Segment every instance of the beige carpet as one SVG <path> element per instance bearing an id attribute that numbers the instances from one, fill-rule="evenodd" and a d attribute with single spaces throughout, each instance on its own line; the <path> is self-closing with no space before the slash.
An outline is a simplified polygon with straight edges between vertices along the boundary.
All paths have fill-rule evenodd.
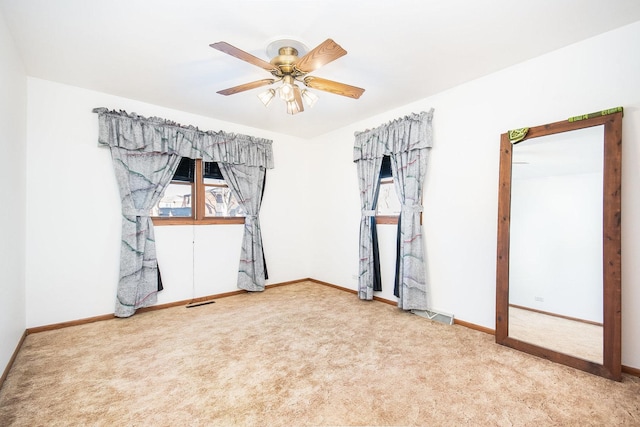
<path id="1" fill-rule="evenodd" d="M 129 319 L 117 319 L 29 335 L 0 393 L 0 426 L 270 426 L 314 425 L 531 426 L 640 425 L 640 378 L 626 376 L 620 384 L 497 345 L 491 335 L 461 327 L 435 323 L 383 303 L 359 301 L 355 295 L 315 283 L 306 282 L 269 289 L 262 293 L 241 295 L 220 299 L 216 303 L 189 309 L 182 307 L 138 314 Z"/>

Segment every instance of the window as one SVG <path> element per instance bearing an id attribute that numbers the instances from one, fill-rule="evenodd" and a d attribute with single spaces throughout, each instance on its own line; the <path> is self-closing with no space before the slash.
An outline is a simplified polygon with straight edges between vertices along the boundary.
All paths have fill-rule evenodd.
<path id="1" fill-rule="evenodd" d="M 151 214 L 155 225 L 197 224 L 243 224 L 245 212 L 239 204 L 224 181 L 217 162 L 204 162 L 199 159 L 182 158 L 172 180 L 158 203 L 152 210 Z"/>
<path id="2" fill-rule="evenodd" d="M 397 224 L 401 209 L 401 205 L 395 189 L 394 181 L 392 176 L 391 165 L 391 160 L 390 156 L 384 156 L 382 162 L 380 174 L 380 185 L 376 209 L 376 224 Z"/>

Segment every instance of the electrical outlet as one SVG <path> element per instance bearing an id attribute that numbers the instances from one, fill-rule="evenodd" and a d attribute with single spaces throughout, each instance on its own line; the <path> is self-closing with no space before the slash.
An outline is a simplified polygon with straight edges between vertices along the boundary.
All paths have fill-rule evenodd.
<path id="1" fill-rule="evenodd" d="M 353 278 L 351 279 L 357 280 L 358 279 L 358 275 L 355 274 L 351 276 Z"/>
<path id="2" fill-rule="evenodd" d="M 540 302 L 544 302 L 544 298 L 542 297 L 537 296 L 533 299 L 535 299 L 535 301 Z"/>

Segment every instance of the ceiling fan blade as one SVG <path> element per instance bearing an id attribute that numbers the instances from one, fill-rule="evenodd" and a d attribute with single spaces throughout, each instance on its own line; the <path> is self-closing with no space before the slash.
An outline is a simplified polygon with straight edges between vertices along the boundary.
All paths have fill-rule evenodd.
<path id="1" fill-rule="evenodd" d="M 293 90 L 294 96 L 294 101 L 297 106 L 297 111 L 294 112 L 294 114 L 299 112 L 303 112 L 304 111 L 304 107 L 300 89 L 297 85 L 294 85 L 294 92 Z"/>
<path id="2" fill-rule="evenodd" d="M 328 63 L 333 61 L 347 54 L 347 51 L 345 50 L 331 39 L 328 39 L 310 51 L 295 63 L 295 68 L 304 73 L 308 73 L 313 71 Z"/>
<path id="3" fill-rule="evenodd" d="M 248 90 L 272 84 L 278 80 L 275 79 L 264 79 L 236 86 L 226 89 L 218 91 L 219 94 L 227 96 Z"/>
<path id="4" fill-rule="evenodd" d="M 211 47 L 225 53 L 247 62 L 251 64 L 262 68 L 270 72 L 277 69 L 274 65 L 233 46 L 225 42 L 221 41 L 216 43 L 210 44 Z"/>
<path id="5" fill-rule="evenodd" d="M 360 97 L 365 90 L 361 88 L 321 78 L 310 76 L 306 76 L 304 80 L 305 85 L 312 88 L 332 93 L 357 99 Z"/>

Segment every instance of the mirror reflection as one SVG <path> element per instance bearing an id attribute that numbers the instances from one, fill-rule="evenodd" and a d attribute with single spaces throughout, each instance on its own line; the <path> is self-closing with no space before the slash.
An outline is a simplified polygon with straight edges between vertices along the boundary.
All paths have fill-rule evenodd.
<path id="1" fill-rule="evenodd" d="M 603 125 L 525 140 L 513 146 L 511 193 L 510 261 L 509 278 L 509 337 L 601 364 L 603 360 L 602 306 L 603 302 L 602 243 L 603 140 L 604 136 Z"/>

